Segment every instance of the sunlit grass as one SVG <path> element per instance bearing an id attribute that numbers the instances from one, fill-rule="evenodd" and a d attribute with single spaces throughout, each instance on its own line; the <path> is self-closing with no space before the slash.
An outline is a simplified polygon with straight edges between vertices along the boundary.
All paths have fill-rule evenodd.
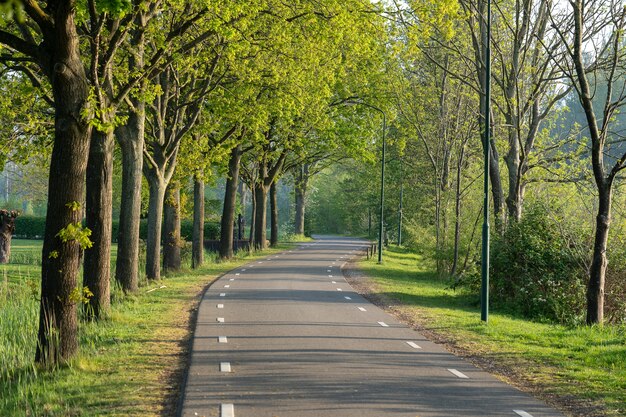
<path id="1" fill-rule="evenodd" d="M 213 255 L 207 254 L 207 263 L 199 270 L 186 270 L 170 275 L 158 282 L 141 287 L 136 295 L 124 296 L 116 290 L 110 318 L 99 323 L 80 323 L 80 355 L 66 366 L 53 370 L 39 369 L 34 363 L 38 312 L 39 266 L 14 262 L 26 259 L 17 257 L 8 265 L 0 266 L 0 379 L 0 416 L 145 416 L 172 415 L 181 383 L 188 338 L 190 334 L 189 317 L 203 288 L 220 274 L 256 257 L 266 256 L 274 250 L 255 255 L 243 255 L 232 261 L 217 263 Z M 41 242 L 16 241 L 17 252 L 41 253 Z"/>
<path id="2" fill-rule="evenodd" d="M 392 247 L 384 253 L 384 263 L 380 266 L 374 261 L 361 261 L 360 266 L 367 276 L 373 277 L 378 287 L 377 291 L 398 303 L 397 307 L 406 315 L 429 331 L 435 332 L 467 352 L 480 354 L 492 361 L 511 370 L 520 378 L 527 381 L 548 395 L 574 396 L 604 407 L 606 415 L 617 416 L 626 415 L 626 328 L 622 326 L 586 327 L 572 327 L 532 322 L 497 311 L 491 311 L 488 325 L 480 322 L 479 295 L 450 289 L 448 281 L 439 279 L 430 266 L 421 256 Z"/>

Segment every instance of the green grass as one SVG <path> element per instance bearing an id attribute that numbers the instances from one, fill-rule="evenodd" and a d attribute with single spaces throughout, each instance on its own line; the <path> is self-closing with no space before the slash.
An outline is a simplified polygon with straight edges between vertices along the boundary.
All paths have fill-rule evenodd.
<path id="1" fill-rule="evenodd" d="M 15 256 L 11 264 L 0 267 L 5 278 L 0 287 L 0 416 L 147 416 L 172 415 L 181 384 L 188 338 L 190 334 L 189 321 L 201 290 L 220 274 L 250 260 L 284 249 L 285 247 L 246 257 L 241 257 L 229 262 L 217 263 L 209 257 L 205 266 L 198 270 L 186 270 L 141 288 L 136 295 L 124 297 L 116 290 L 110 318 L 99 323 L 80 323 L 80 355 L 66 366 L 53 370 L 40 369 L 33 363 L 38 317 L 39 265 L 17 263 L 32 258 Z M 40 253 L 42 242 L 15 241 L 14 254 Z"/>
<path id="2" fill-rule="evenodd" d="M 448 289 L 450 282 L 437 278 L 430 265 L 420 256 L 392 246 L 384 254 L 384 262 L 380 266 L 373 260 L 360 262 L 359 266 L 366 275 L 373 278 L 375 292 L 395 302 L 395 306 L 405 317 L 467 355 L 480 355 L 483 363 L 494 363 L 512 379 L 541 393 L 544 398 L 557 398 L 557 402 L 576 415 L 589 415 L 593 412 L 580 410 L 584 406 L 598 407 L 602 415 L 617 416 L 626 416 L 626 328 L 622 326 L 586 327 L 572 327 L 532 322 L 497 311 L 491 311 L 488 325 L 480 322 L 479 295 Z"/>

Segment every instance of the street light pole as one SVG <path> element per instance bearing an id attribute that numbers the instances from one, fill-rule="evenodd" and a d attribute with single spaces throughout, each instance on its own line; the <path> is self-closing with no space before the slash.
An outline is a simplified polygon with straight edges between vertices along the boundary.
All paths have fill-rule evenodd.
<path id="1" fill-rule="evenodd" d="M 380 111 L 383 117 L 382 145 L 381 177 L 380 207 L 379 241 L 378 264 L 382 264 L 383 240 L 383 233 L 384 203 L 385 169 L 385 160 L 386 144 L 385 140 L 386 126 L 386 117 L 385 113 L 381 110 L 373 106 L 369 106 Z"/>
<path id="2" fill-rule="evenodd" d="M 398 246 L 401 246 L 402 240 L 402 231 L 403 209 L 403 168 L 402 159 L 400 159 L 400 196 L 399 206 L 398 233 L 398 240 L 397 242 Z"/>
<path id="3" fill-rule="evenodd" d="M 489 191 L 490 147 L 490 135 L 491 131 L 490 108 L 491 54 L 490 42 L 491 34 L 491 0 L 487 0 L 486 44 L 485 45 L 485 88 L 484 107 L 485 111 L 484 118 L 484 192 L 483 211 L 484 219 L 482 231 L 482 250 L 481 273 L 481 320 L 487 323 L 489 312 L 489 241 L 490 237 L 489 226 Z"/>

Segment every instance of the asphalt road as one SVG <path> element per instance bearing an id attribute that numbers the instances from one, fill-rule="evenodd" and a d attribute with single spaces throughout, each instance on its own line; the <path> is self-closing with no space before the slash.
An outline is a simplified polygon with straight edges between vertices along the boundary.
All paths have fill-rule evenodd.
<path id="1" fill-rule="evenodd" d="M 191 359 L 181 412 L 183 417 L 210 416 L 233 417 L 287 417 L 496 416 L 528 417 L 563 416 L 560 413 L 451 354 L 401 323 L 357 294 L 343 278 L 340 267 L 365 247 L 362 241 L 340 238 L 323 238 L 289 251 L 250 263 L 223 276 L 208 289 L 200 305 Z"/>

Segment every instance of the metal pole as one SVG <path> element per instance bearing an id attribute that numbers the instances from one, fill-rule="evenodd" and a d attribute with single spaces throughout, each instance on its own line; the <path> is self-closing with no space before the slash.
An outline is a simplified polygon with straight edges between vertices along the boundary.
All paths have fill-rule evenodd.
<path id="1" fill-rule="evenodd" d="M 381 182 L 380 205 L 380 213 L 379 236 L 379 242 L 378 263 L 381 264 L 382 263 L 383 241 L 383 234 L 384 202 L 384 196 L 385 174 L 385 158 L 386 144 L 385 140 L 386 126 L 386 118 L 385 114 L 382 110 L 378 109 L 381 113 L 383 117 L 382 147 L 381 175 Z"/>
<path id="2" fill-rule="evenodd" d="M 400 193 L 399 212 L 398 217 L 399 215 L 398 228 L 398 246 L 401 246 L 402 240 L 402 234 L 403 200 L 403 171 L 402 158 L 400 161 L 401 165 L 400 174 L 401 176 L 400 181 Z"/>
<path id="3" fill-rule="evenodd" d="M 484 107 L 485 111 L 484 120 L 484 192 L 483 211 L 484 219 L 482 233 L 481 291 L 481 320 L 487 323 L 489 312 L 489 240 L 490 236 L 489 229 L 489 177 L 491 120 L 490 119 L 490 91 L 491 69 L 491 50 L 490 46 L 491 30 L 491 1 L 487 0 L 487 11 L 485 57 L 485 99 Z"/>

